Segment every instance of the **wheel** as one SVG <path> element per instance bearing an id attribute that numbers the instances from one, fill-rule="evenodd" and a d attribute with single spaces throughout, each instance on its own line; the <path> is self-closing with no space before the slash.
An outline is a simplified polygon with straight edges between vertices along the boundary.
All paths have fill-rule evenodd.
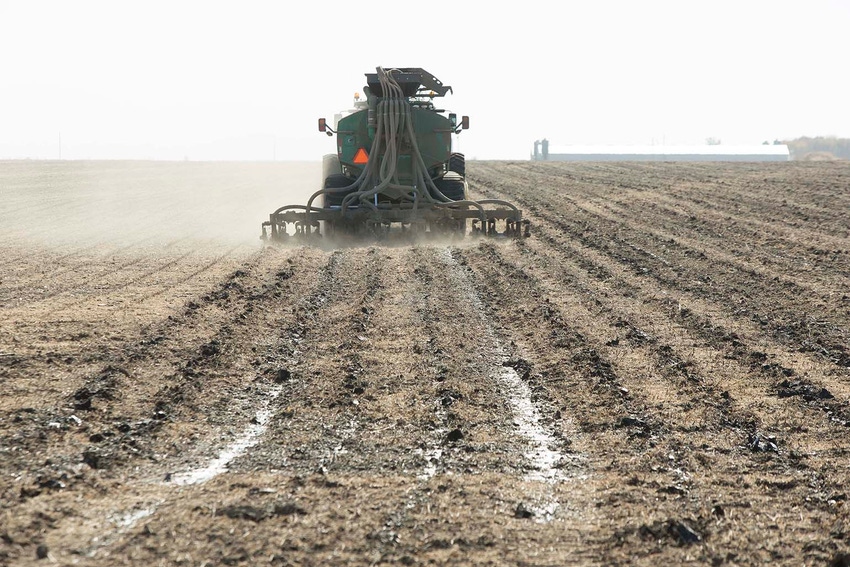
<path id="1" fill-rule="evenodd" d="M 323 189 L 335 189 L 350 186 L 355 181 L 340 173 L 334 173 L 327 176 L 324 181 Z M 354 191 L 343 192 L 345 193 L 328 193 L 321 195 L 321 200 L 322 206 L 326 208 L 330 206 L 340 206 L 345 196 Z"/>
<path id="2" fill-rule="evenodd" d="M 447 197 L 454 201 L 459 201 L 466 200 L 466 184 L 463 178 L 450 172 L 440 179 L 434 181 L 435 186 Z M 450 233 L 465 234 L 467 227 L 467 222 L 465 218 L 462 220 L 451 220 L 444 224 L 442 228 Z"/>
<path id="3" fill-rule="evenodd" d="M 339 173 L 331 173 L 324 181 L 323 188 L 328 189 L 342 188 L 350 185 L 355 181 Z M 330 236 L 346 234 L 349 230 L 341 219 L 337 221 L 326 220 L 322 229 L 323 233 Z M 333 206 L 340 206 L 345 196 L 354 191 L 352 190 L 341 193 L 327 193 L 320 196 L 322 208 L 327 208 Z"/>
<path id="4" fill-rule="evenodd" d="M 465 158 L 464 154 L 460 153 L 451 153 L 450 156 L 448 166 L 448 171 L 454 172 L 458 174 L 462 177 L 465 177 Z"/>
<path id="5" fill-rule="evenodd" d="M 323 156 L 322 169 L 322 180 L 323 182 L 332 175 L 342 173 L 342 168 L 337 154 L 327 154 Z"/>
<path id="6" fill-rule="evenodd" d="M 465 200 L 466 198 L 466 184 L 462 177 L 456 176 L 457 175 L 446 174 L 443 178 L 435 180 L 434 181 L 435 186 L 447 197 L 454 201 Z M 434 194 L 435 199 L 439 197 Z"/>

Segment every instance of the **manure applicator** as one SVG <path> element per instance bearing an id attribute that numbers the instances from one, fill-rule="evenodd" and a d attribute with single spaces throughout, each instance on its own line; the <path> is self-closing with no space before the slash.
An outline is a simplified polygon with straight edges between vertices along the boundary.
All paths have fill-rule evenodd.
<path id="1" fill-rule="evenodd" d="M 323 156 L 322 188 L 315 192 L 304 205 L 286 205 L 274 211 L 262 225 L 262 239 L 281 243 L 292 238 L 307 239 L 324 235 L 331 237 L 380 237 L 396 230 L 414 235 L 464 236 L 468 235 L 520 237 L 529 235 L 529 224 L 517 207 L 508 202 L 495 199 L 469 200 L 464 154 L 452 151 L 453 136 L 468 128 L 469 119 L 436 107 L 434 100 L 451 92 L 451 88 L 421 68 L 378 68 L 375 73 L 366 73 L 365 100 L 355 99 L 354 108 L 340 116 L 332 128 L 323 117 L 319 119 L 319 131 L 336 137 L 336 153 Z"/>

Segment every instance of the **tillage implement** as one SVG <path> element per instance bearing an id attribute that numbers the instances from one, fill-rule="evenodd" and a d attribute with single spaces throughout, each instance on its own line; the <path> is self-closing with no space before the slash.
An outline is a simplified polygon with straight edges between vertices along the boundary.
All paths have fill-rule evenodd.
<path id="1" fill-rule="evenodd" d="M 529 224 L 517 207 L 506 201 L 495 199 L 472 200 L 468 198 L 464 154 L 452 151 L 453 136 L 468 128 L 469 119 L 436 107 L 434 101 L 453 90 L 421 68 L 378 68 L 375 73 L 366 73 L 365 101 L 355 95 L 354 108 L 337 116 L 333 127 L 323 118 L 319 118 L 319 130 L 330 136 L 336 135 L 336 153 L 323 156 L 322 188 L 311 196 L 305 205 L 286 205 L 274 211 L 262 225 L 262 239 L 275 242 L 326 235 L 330 237 L 380 237 L 393 231 L 418 235 L 462 236 L 466 234 L 517 237 L 528 236 Z"/>

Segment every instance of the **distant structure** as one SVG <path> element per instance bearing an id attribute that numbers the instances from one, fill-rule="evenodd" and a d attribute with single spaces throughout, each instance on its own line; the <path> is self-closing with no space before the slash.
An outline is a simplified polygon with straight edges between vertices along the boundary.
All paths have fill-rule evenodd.
<path id="1" fill-rule="evenodd" d="M 542 141 L 534 141 L 534 160 L 548 160 L 548 140 L 544 138 Z"/>
<path id="2" fill-rule="evenodd" d="M 670 146 L 658 145 L 636 146 L 567 146 L 550 148 L 548 140 L 534 141 L 534 150 L 531 159 L 535 161 L 790 161 L 790 154 L 788 146 L 784 144 L 741 145 L 724 145 Z"/>

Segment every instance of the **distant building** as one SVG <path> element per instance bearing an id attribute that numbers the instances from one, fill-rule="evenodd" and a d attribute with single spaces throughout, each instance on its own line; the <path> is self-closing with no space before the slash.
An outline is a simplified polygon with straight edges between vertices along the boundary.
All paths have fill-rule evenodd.
<path id="1" fill-rule="evenodd" d="M 534 152 L 531 159 L 542 161 L 790 161 L 790 154 L 788 146 L 783 144 L 735 145 L 663 146 L 658 145 L 636 146 L 566 146 L 554 147 L 546 139 L 534 142 Z"/>

